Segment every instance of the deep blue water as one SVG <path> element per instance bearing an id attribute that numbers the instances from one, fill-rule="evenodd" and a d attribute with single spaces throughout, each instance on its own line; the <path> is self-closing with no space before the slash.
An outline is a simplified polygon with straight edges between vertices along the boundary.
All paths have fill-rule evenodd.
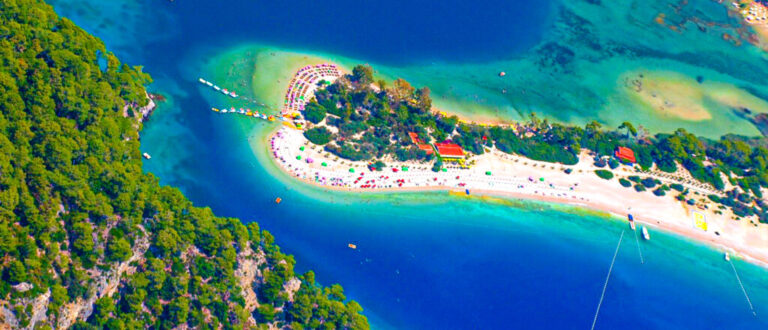
<path id="1" fill-rule="evenodd" d="M 208 109 L 213 96 L 193 82 L 202 63 L 222 50 L 248 41 L 334 53 L 395 64 L 406 61 L 478 61 L 508 57 L 532 45 L 543 30 L 548 10 L 536 1 L 488 1 L 481 4 L 463 1 L 390 1 L 386 2 L 248 1 L 226 4 L 212 1 L 184 0 L 172 2 L 115 1 L 105 5 L 98 2 L 56 3 L 62 13 L 101 38 L 120 56 L 143 66 L 157 80 L 153 88 L 169 96 L 142 132 L 142 149 L 154 156 L 144 167 L 159 176 L 162 183 L 179 187 L 199 206 L 209 206 L 218 214 L 257 222 L 274 233 L 282 250 L 296 255 L 298 270 L 314 269 L 321 283 L 342 283 L 349 297 L 360 301 L 375 326 L 382 328 L 589 328 L 617 240 L 625 225 L 613 220 L 567 213 L 534 204 L 521 206 L 451 198 L 445 193 L 350 196 L 292 185 L 256 159 L 247 143 L 248 133 L 264 134 L 254 121 L 212 116 Z M 766 271 L 737 260 L 737 264 L 759 314 L 753 318 L 730 268 L 719 252 L 652 230 L 653 241 L 640 243 L 647 262 L 641 266 L 634 237 L 626 236 L 616 261 L 597 328 L 730 328 L 734 329 L 767 328 L 762 315 L 768 315 L 768 287 L 760 281 Z M 272 201 L 279 195 L 285 201 L 278 206 Z M 358 250 L 347 249 L 347 243 L 356 243 Z"/>
<path id="2" fill-rule="evenodd" d="M 148 67 L 158 64 L 175 63 L 193 47 L 202 45 L 209 46 L 231 42 L 252 41 L 283 47 L 295 47 L 342 54 L 388 64 L 430 61 L 481 61 L 507 58 L 534 45 L 539 40 L 545 26 L 549 24 L 550 1 L 490 0 L 479 3 L 464 1 L 395 0 L 362 2 L 351 0 L 325 1 L 207 1 L 201 0 L 171 1 L 131 1 L 121 0 L 104 3 L 88 1 L 51 0 L 55 7 L 62 13 L 103 39 L 124 58 L 144 54 L 136 59 Z M 135 49 L 137 45 L 152 47 L 144 49 Z"/>

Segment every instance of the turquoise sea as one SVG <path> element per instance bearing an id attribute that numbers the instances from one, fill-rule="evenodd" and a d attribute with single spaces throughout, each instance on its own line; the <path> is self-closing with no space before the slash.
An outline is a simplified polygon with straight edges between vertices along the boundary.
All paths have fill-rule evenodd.
<path id="1" fill-rule="evenodd" d="M 55 0 L 54 8 L 103 40 L 120 58 L 143 66 L 156 80 L 150 89 L 168 97 L 142 131 L 142 149 L 153 156 L 144 166 L 164 183 L 178 187 L 198 205 L 210 206 L 217 214 L 257 222 L 274 234 L 283 250 L 296 256 L 298 270 L 313 269 L 322 283 L 342 283 L 348 296 L 360 302 L 375 328 L 590 328 L 618 238 L 626 226 L 622 220 L 556 205 L 504 200 L 454 197 L 442 192 L 356 195 L 322 190 L 292 181 L 268 161 L 266 137 L 275 127 L 253 120 L 212 114 L 210 106 L 244 106 L 202 87 L 196 80 L 201 76 L 272 105 L 279 104 L 283 86 L 293 70 L 307 62 L 329 60 L 342 64 L 370 63 L 386 78 L 404 77 L 418 85 L 429 85 L 439 107 L 479 119 L 515 120 L 534 110 L 556 120 L 580 123 L 596 118 L 611 126 L 629 118 L 654 131 L 668 131 L 681 126 L 700 134 L 715 135 L 728 132 L 758 134 L 753 126 L 730 110 L 741 105 L 760 113 L 768 93 L 766 53 L 745 43 L 738 47 L 722 40 L 722 33 L 736 27 L 721 6 L 709 0 L 696 0 L 677 8 L 677 1 L 487 1 L 480 3 L 461 1 L 295 1 L 287 2 L 243 1 Z M 626 231 L 602 304 L 596 328 L 765 329 L 768 325 L 767 270 L 737 259 L 734 263 L 758 315 L 753 315 L 730 266 L 714 248 L 651 229 L 652 241 L 638 241 Z M 685 118 L 651 109 L 642 95 L 629 92 L 624 82 L 642 74 L 646 85 L 693 96 L 702 110 Z M 665 24 L 683 27 L 678 32 L 653 21 L 663 11 Z M 690 120 L 703 112 L 712 118 Z M 501 69 L 508 73 L 504 80 L 496 76 Z M 638 243 L 646 262 L 640 263 Z"/>

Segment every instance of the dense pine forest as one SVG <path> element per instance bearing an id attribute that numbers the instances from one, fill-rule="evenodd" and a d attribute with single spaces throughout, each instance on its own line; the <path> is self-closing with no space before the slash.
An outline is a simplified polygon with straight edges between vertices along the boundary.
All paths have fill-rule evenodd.
<path id="1" fill-rule="evenodd" d="M 216 217 L 209 208 L 196 207 L 175 188 L 160 186 L 156 177 L 142 171 L 138 137 L 149 102 L 144 86 L 152 79 L 140 69 L 120 62 L 101 42 L 65 18 L 59 18 L 50 6 L 39 0 L 0 0 L 0 203 L 0 326 L 37 328 L 120 329 L 188 327 L 218 329 L 282 327 L 291 328 L 369 328 L 359 303 L 347 300 L 340 286 L 324 287 L 315 282 L 313 273 L 294 275 L 294 258 L 281 252 L 272 235 L 254 223 L 244 225 L 239 219 Z"/>

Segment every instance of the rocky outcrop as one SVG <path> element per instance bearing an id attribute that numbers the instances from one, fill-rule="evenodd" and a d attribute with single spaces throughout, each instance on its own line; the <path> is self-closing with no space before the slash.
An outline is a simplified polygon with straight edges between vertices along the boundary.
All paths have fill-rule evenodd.
<path id="1" fill-rule="evenodd" d="M 256 279 L 262 276 L 259 266 L 266 262 L 265 257 L 262 251 L 254 251 L 249 247 L 238 253 L 237 259 L 237 267 L 234 272 L 239 284 L 242 289 L 242 295 L 245 301 L 244 309 L 248 311 L 252 315 L 255 310 L 259 307 L 259 303 L 255 289 L 255 285 Z M 250 327 L 256 326 L 256 320 L 251 316 L 248 321 Z"/>
<path id="2" fill-rule="evenodd" d="M 22 327 L 18 318 L 13 311 L 5 306 L 0 307 L 0 330 L 9 329 L 34 329 L 36 324 L 46 321 L 47 315 L 48 305 L 51 294 L 50 289 L 46 293 L 34 298 L 28 298 L 22 299 L 18 304 L 25 307 L 30 305 L 32 311 L 27 327 Z"/>
<path id="3" fill-rule="evenodd" d="M 18 292 L 25 292 L 33 288 L 33 285 L 25 282 L 24 283 L 20 283 L 11 287 Z"/>
<path id="4" fill-rule="evenodd" d="M 297 278 L 293 277 L 284 284 L 283 288 L 288 295 L 288 301 L 293 302 L 294 296 L 294 295 L 300 288 L 302 282 Z"/>
<path id="5" fill-rule="evenodd" d="M 33 329 L 37 326 L 47 325 L 54 325 L 58 329 L 66 329 L 79 320 L 85 320 L 91 315 L 95 301 L 101 297 L 113 295 L 118 289 L 121 280 L 124 276 L 133 272 L 134 268 L 130 266 L 132 262 L 142 260 L 149 246 L 149 240 L 144 230 L 140 226 L 140 230 L 144 233 L 142 237 L 138 237 L 132 251 L 131 258 L 121 263 L 113 265 L 109 271 L 101 271 L 95 270 L 94 283 L 89 289 L 90 295 L 88 299 L 79 299 L 60 308 L 58 319 L 49 319 L 47 314 L 51 295 L 50 289 L 46 293 L 33 298 L 21 299 L 15 306 L 22 306 L 25 311 L 28 306 L 32 306 L 28 324 L 24 329 Z M 9 329 L 22 329 L 21 325 L 13 307 L 0 301 L 0 330 Z M 32 288 L 31 284 L 21 283 L 13 288 L 22 293 Z"/>
<path id="6" fill-rule="evenodd" d="M 19 326 L 18 320 L 15 315 L 14 312 L 9 309 L 5 306 L 0 306 L 0 330 L 13 329 L 17 329 Z"/>
<path id="7" fill-rule="evenodd" d="M 124 275 L 133 273 L 133 269 L 130 265 L 132 262 L 144 259 L 144 254 L 149 247 L 150 242 L 143 228 L 140 227 L 144 235 L 138 238 L 133 248 L 131 257 L 127 260 L 114 266 L 107 272 L 99 275 L 96 279 L 96 283 L 89 291 L 94 293 L 86 300 L 79 299 L 76 303 L 69 304 L 64 306 L 60 309 L 60 318 L 56 328 L 68 328 L 78 320 L 85 320 L 92 314 L 95 301 L 100 298 L 106 296 L 112 296 L 117 290 L 121 279 Z"/>
<path id="8" fill-rule="evenodd" d="M 131 117 L 129 110 L 134 110 L 133 117 L 137 118 L 138 122 L 142 122 L 147 121 L 153 110 L 156 108 L 156 103 L 154 102 L 154 98 L 151 94 L 147 94 L 148 105 L 142 107 L 138 107 L 138 104 L 134 103 L 128 103 L 124 105 L 123 109 L 123 117 Z"/>
<path id="9" fill-rule="evenodd" d="M 31 316 L 28 329 L 33 329 L 36 324 L 44 322 L 47 318 L 48 305 L 51 294 L 51 292 L 49 289 L 46 293 L 36 298 L 32 303 L 32 310 L 33 312 Z"/>

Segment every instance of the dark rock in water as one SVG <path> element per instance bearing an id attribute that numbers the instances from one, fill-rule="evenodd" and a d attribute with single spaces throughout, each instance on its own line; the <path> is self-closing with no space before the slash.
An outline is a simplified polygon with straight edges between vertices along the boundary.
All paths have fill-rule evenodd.
<path id="1" fill-rule="evenodd" d="M 749 121 L 759 130 L 764 137 L 768 137 L 768 114 L 762 113 L 754 114 L 752 110 L 748 108 L 733 108 L 732 112 L 739 117 Z"/>
<path id="2" fill-rule="evenodd" d="M 699 74 L 696 78 L 696 80 L 699 84 L 703 83 L 704 79 L 704 77 L 700 75 Z"/>
<path id="3" fill-rule="evenodd" d="M 756 126 L 762 135 L 768 137 L 768 114 L 762 113 L 760 113 L 748 119 Z M 747 110 L 749 109 L 744 109 Z"/>
<path id="4" fill-rule="evenodd" d="M 567 67 L 574 59 L 575 55 L 574 51 L 566 47 L 553 42 L 549 42 L 538 49 L 537 52 L 539 56 L 538 65 L 543 68 L 548 68 L 561 69 L 565 71 L 569 71 Z"/>

